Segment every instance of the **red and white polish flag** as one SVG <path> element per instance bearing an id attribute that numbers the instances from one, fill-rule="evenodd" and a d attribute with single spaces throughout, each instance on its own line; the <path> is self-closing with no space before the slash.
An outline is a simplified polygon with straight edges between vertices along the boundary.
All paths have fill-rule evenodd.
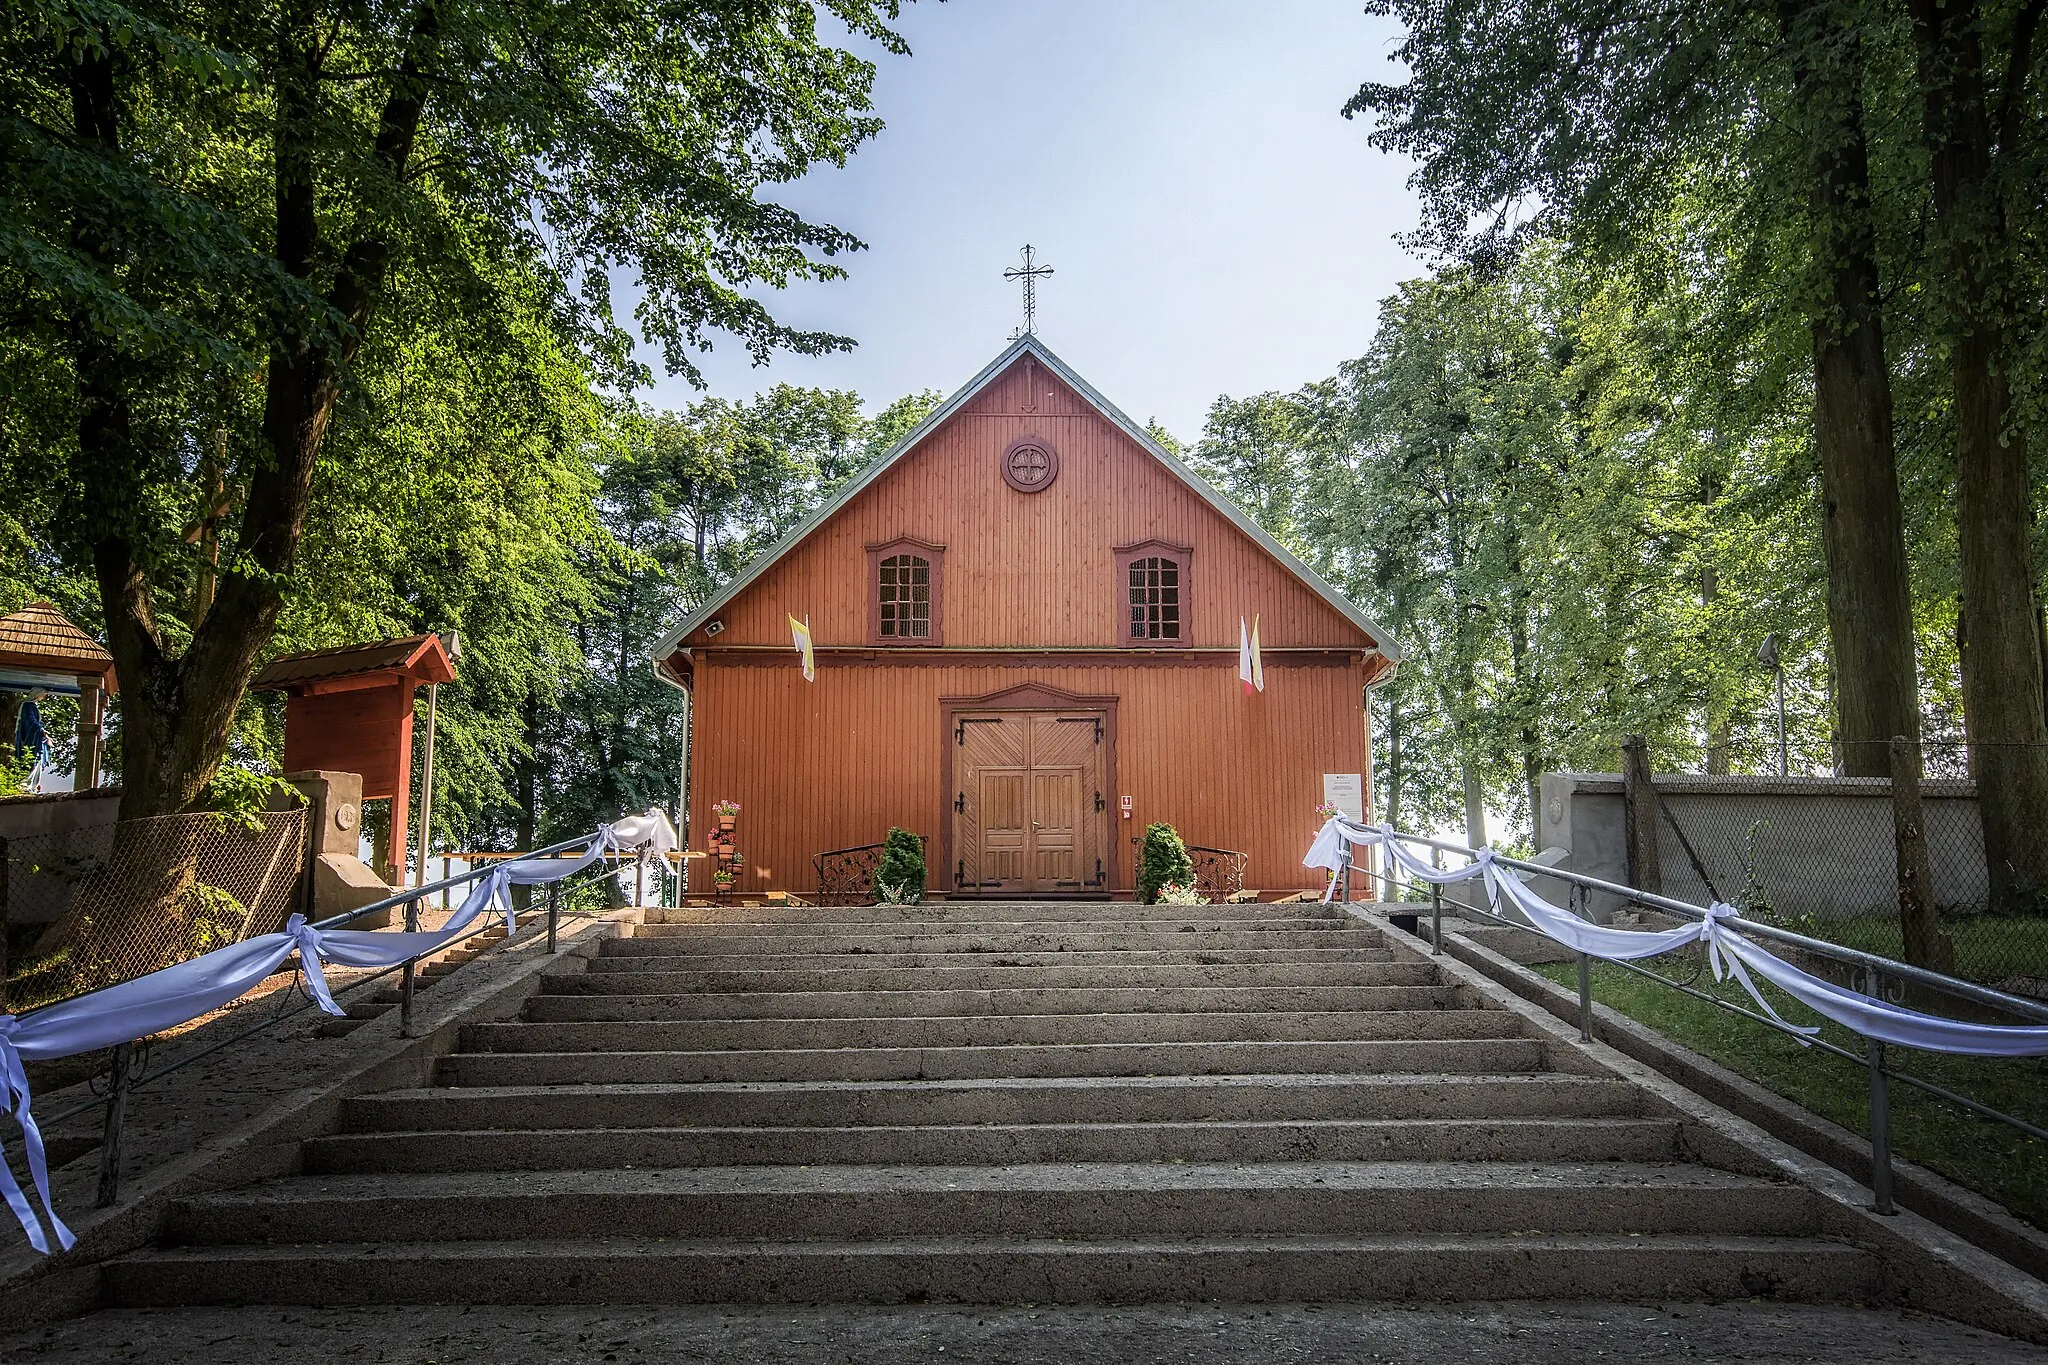
<path id="1" fill-rule="evenodd" d="M 1254 691 L 1263 692 L 1264 684 L 1259 635 L 1259 617 L 1255 615 L 1248 629 L 1244 617 L 1240 618 L 1239 676 L 1247 696 L 1251 695 Z"/>

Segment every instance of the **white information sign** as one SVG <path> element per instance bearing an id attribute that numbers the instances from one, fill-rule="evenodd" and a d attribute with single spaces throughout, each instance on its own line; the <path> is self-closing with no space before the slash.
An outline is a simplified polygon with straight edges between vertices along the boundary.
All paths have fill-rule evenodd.
<path id="1" fill-rule="evenodd" d="M 1326 773 L 1322 776 L 1324 801 L 1352 820 L 1363 822 L 1365 817 L 1364 806 L 1364 787 L 1362 775 L 1357 773 L 1341 774 Z"/>

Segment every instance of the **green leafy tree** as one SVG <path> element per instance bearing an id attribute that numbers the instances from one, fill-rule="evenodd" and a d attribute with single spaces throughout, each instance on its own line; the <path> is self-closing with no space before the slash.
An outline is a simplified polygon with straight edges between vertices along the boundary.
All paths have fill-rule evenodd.
<path id="1" fill-rule="evenodd" d="M 888 0 L 751 0 L 747 3 L 346 7 L 46 8 L 0 35 L 0 275 L 9 298 L 6 478 L 39 485 L 30 532 L 97 583 L 103 626 L 123 679 L 124 816 L 186 809 L 229 749 L 248 676 L 273 643 L 297 587 L 303 549 L 334 479 L 337 450 L 381 364 L 458 333 L 465 348 L 432 359 L 461 366 L 533 329 L 603 383 L 640 377 L 610 303 L 606 272 L 625 264 L 637 270 L 634 322 L 676 372 L 695 377 L 690 352 L 730 332 L 759 360 L 779 347 L 814 354 L 850 343 L 776 322 L 754 289 L 840 273 L 831 258 L 860 244 L 763 199 L 762 189 L 845 158 L 879 126 L 867 112 L 873 66 L 820 38 L 820 13 L 897 52 Z M 503 318 L 477 314 L 511 297 L 520 304 Z"/>
<path id="2" fill-rule="evenodd" d="M 1345 112 L 1376 115 L 1375 143 L 1418 159 L 1428 238 L 1442 250 L 1475 258 L 1513 250 L 1516 217 L 1609 264 L 1640 256 L 1640 243 L 1668 241 L 1656 221 L 1676 195 L 1711 200 L 1714 255 L 1696 255 L 1690 265 L 1736 276 L 1732 323 L 1772 310 L 1771 293 L 1785 299 L 1776 325 L 1803 325 L 1812 340 L 1812 440 L 1818 455 L 1837 704 L 1849 772 L 1886 772 L 1885 741 L 1918 731 L 1912 617 L 1882 306 L 1881 237 L 1911 230 L 1881 213 L 1894 204 L 1875 195 L 1865 107 L 1871 62 L 1898 45 L 1875 6 L 1852 0 L 1775 5 L 1565 6 L 1508 7 L 1484 0 L 1441 6 L 1390 0 L 1376 8 L 1404 19 L 1410 33 L 1397 55 L 1411 73 L 1403 83 L 1364 85 Z"/>
<path id="3" fill-rule="evenodd" d="M 1193 864 L 1182 839 L 1172 825 L 1161 821 L 1147 825 L 1140 848 L 1136 887 L 1141 903 L 1152 904 L 1158 901 L 1161 888 L 1169 884 L 1192 887 L 1194 875 Z"/>
<path id="4" fill-rule="evenodd" d="M 888 832 L 876 871 L 873 891 L 878 900 L 893 903 L 914 903 L 922 900 L 926 886 L 927 872 L 922 838 L 913 832 L 892 825 Z"/>

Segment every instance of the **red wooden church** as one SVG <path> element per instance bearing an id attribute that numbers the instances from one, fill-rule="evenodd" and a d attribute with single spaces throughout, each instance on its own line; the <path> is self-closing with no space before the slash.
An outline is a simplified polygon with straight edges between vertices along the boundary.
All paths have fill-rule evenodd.
<path id="1" fill-rule="evenodd" d="M 932 895 L 1129 895 L 1138 835 L 1149 821 L 1170 821 L 1190 843 L 1246 852 L 1245 885 L 1271 891 L 1321 886 L 1299 861 L 1315 831 L 1326 776 L 1368 773 L 1367 689 L 1391 674 L 1400 654 L 1390 637 L 1027 334 L 816 513 L 659 642 L 655 667 L 693 695 L 690 846 L 704 847 L 713 800 L 738 801 L 745 891 L 813 889 L 813 854 L 878 841 L 892 823 L 925 834 Z M 1261 618 L 1265 691 L 1248 693 L 1238 679 L 1240 619 Z M 808 620 L 815 643 L 815 682 L 806 682 L 789 619 Z"/>

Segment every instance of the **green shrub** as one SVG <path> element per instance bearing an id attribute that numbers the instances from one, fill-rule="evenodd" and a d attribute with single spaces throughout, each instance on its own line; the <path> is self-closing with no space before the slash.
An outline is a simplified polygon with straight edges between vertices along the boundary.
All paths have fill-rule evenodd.
<path id="1" fill-rule="evenodd" d="M 1182 839 L 1170 824 L 1156 821 L 1146 827 L 1141 847 L 1136 887 L 1142 902 L 1149 904 L 1158 902 L 1160 887 L 1170 883 L 1191 887 L 1194 879 L 1193 864 Z"/>
<path id="2" fill-rule="evenodd" d="M 888 832 L 876 872 L 873 893 L 879 902 L 893 904 L 910 904 L 922 901 L 927 874 L 921 837 L 914 833 L 893 825 Z"/>

